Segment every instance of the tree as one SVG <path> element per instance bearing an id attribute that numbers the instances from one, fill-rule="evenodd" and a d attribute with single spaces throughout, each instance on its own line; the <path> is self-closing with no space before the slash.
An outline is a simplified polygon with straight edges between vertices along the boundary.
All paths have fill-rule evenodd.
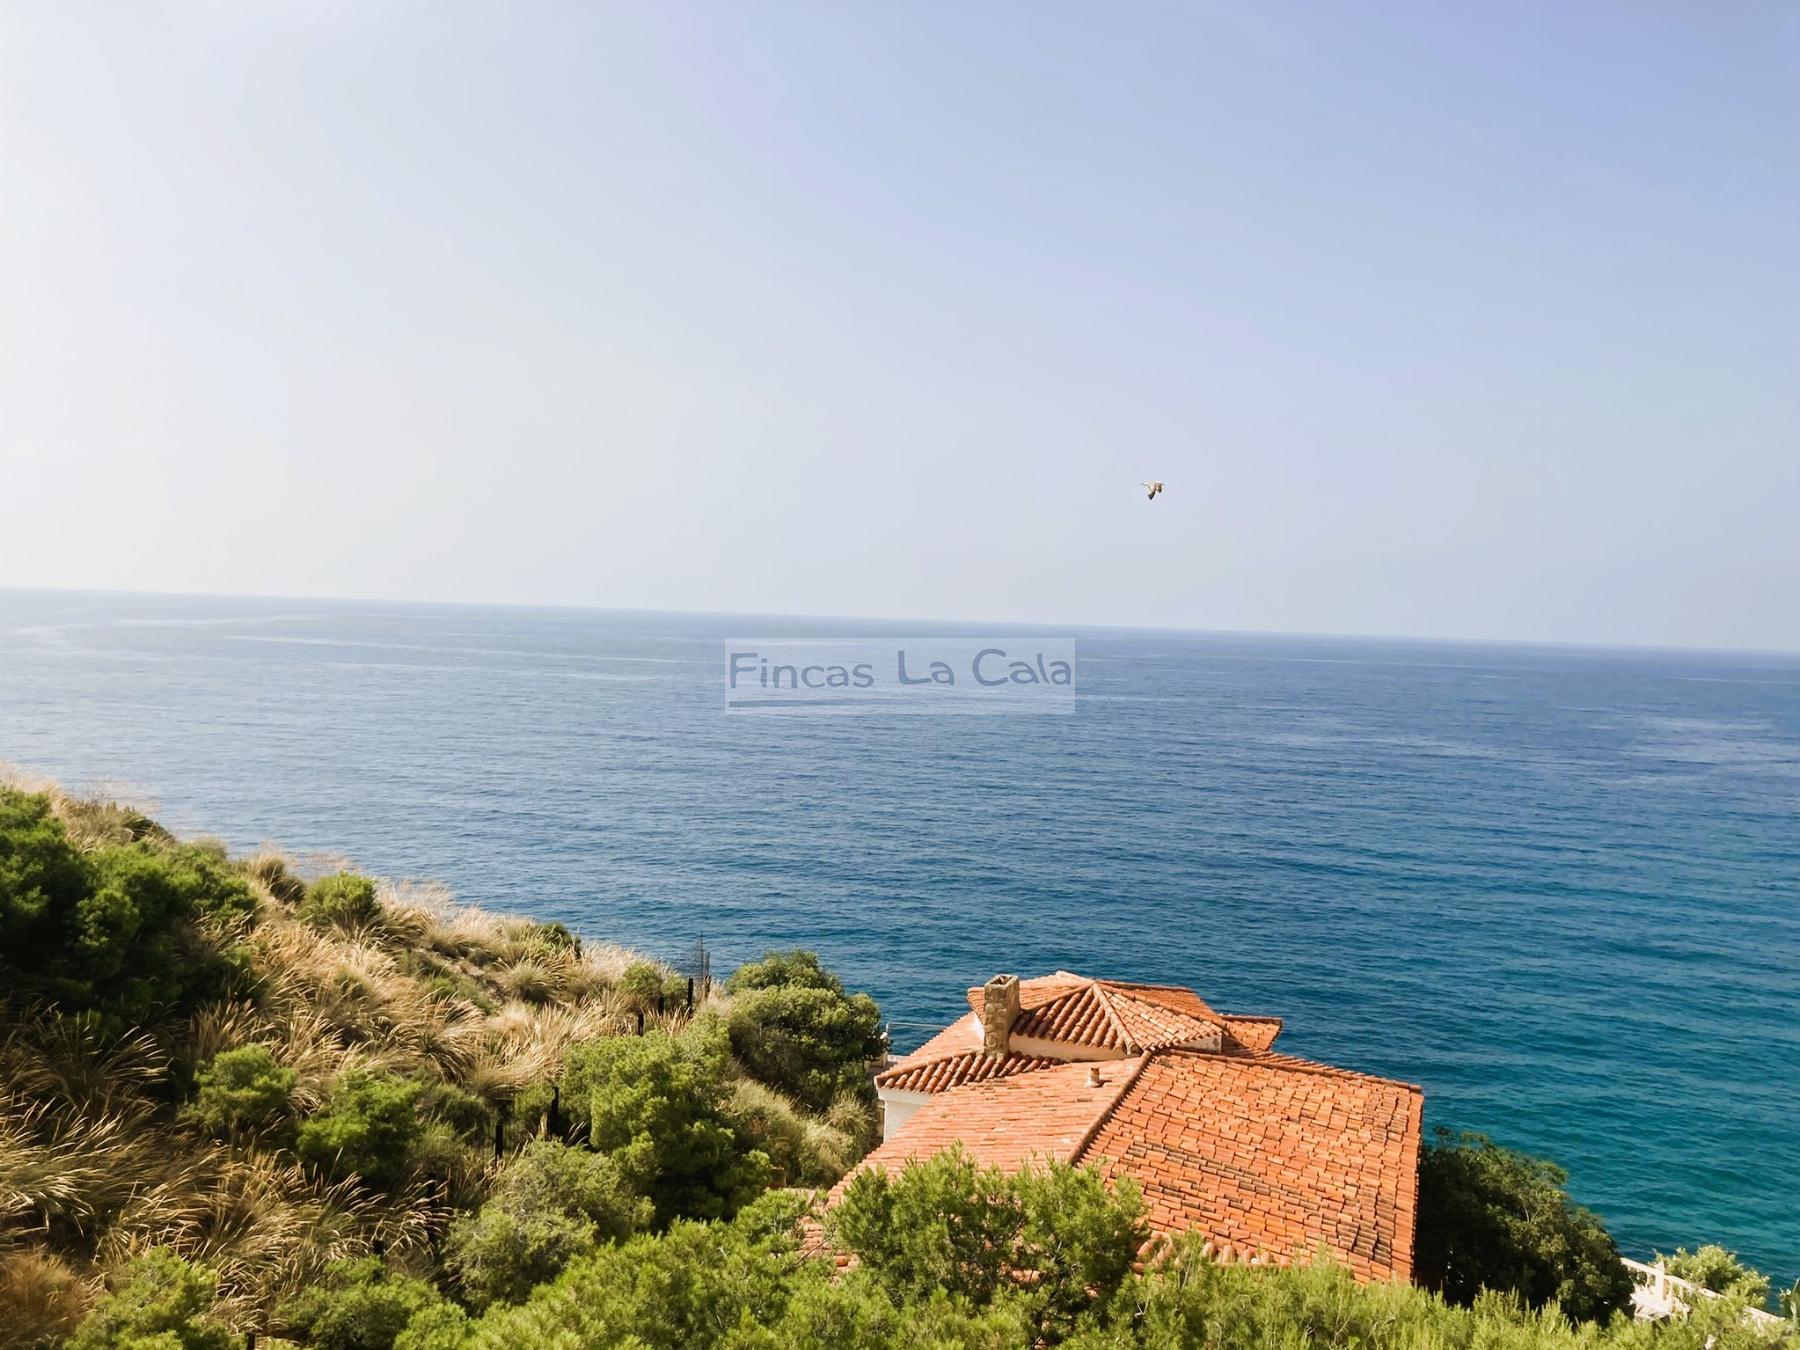
<path id="1" fill-rule="evenodd" d="M 393 1075 L 354 1070 L 343 1075 L 334 1086 L 325 1109 L 304 1121 L 299 1128 L 295 1150 L 303 1160 L 334 1177 L 358 1176 L 377 1189 L 391 1189 L 406 1177 L 422 1127 L 415 1104 L 422 1090 L 420 1083 Z"/>
<path id="2" fill-rule="evenodd" d="M 698 1019 L 676 1037 L 658 1029 L 640 1037 L 617 1037 L 586 1043 L 571 1051 L 564 1071 L 564 1099 L 573 1117 L 586 1125 L 591 1146 L 612 1156 L 622 1180 L 654 1203 L 656 1223 L 665 1225 L 677 1217 L 709 1218 L 728 1217 L 766 1185 L 770 1165 L 765 1155 L 753 1149 L 728 1118 L 725 1107 L 730 1093 L 728 1039 L 716 1016 Z"/>
<path id="3" fill-rule="evenodd" d="M 614 1164 L 602 1155 L 551 1140 L 533 1141 L 505 1167 L 489 1199 L 476 1214 L 462 1216 L 451 1226 L 446 1243 L 446 1264 L 456 1276 L 471 1306 L 478 1310 L 496 1302 L 521 1302 L 536 1285 L 553 1279 L 571 1259 L 649 1226 L 654 1216 L 653 1206 L 623 1183 Z"/>
<path id="4" fill-rule="evenodd" d="M 1771 1285 L 1768 1277 L 1742 1263 L 1736 1254 L 1717 1244 L 1706 1244 L 1691 1252 L 1679 1247 L 1673 1255 L 1655 1254 L 1655 1260 L 1665 1265 L 1669 1274 L 1719 1294 L 1741 1298 L 1752 1305 L 1761 1306 L 1766 1303 Z"/>
<path id="5" fill-rule="evenodd" d="M 1551 1162 L 1507 1149 L 1476 1133 L 1453 1134 L 1442 1127 L 1422 1151 L 1414 1269 L 1417 1280 L 1459 1304 L 1470 1304 L 1482 1289 L 1514 1293 L 1534 1308 L 1555 1301 L 1566 1315 L 1581 1321 L 1602 1321 L 1628 1306 L 1634 1285 L 1611 1236 L 1597 1216 L 1572 1202 L 1565 1189 L 1568 1174 Z"/>
<path id="6" fill-rule="evenodd" d="M 339 872 L 322 877 L 310 887 L 298 910 L 300 918 L 316 927 L 354 928 L 370 923 L 380 915 L 380 909 L 375 883 L 368 877 L 349 872 Z"/>
<path id="7" fill-rule="evenodd" d="M 217 1291 L 217 1277 L 211 1269 L 185 1261 L 169 1248 L 155 1248 L 130 1262 L 112 1292 L 101 1298 L 68 1342 L 68 1350 L 232 1350 L 237 1342 L 228 1330 L 209 1316 Z"/>
<path id="8" fill-rule="evenodd" d="M 323 1282 L 306 1290 L 283 1309 L 282 1318 L 287 1330 L 319 1350 L 391 1350 L 397 1338 L 418 1314 L 439 1308 L 445 1301 L 426 1281 L 388 1271 L 378 1257 L 367 1257 L 332 1263 Z"/>
<path id="9" fill-rule="evenodd" d="M 268 1048 L 256 1044 L 216 1054 L 199 1075 L 197 1097 L 185 1116 L 213 1134 L 234 1137 L 241 1132 L 265 1131 L 285 1121 L 289 1112 L 292 1093 L 299 1078 L 295 1072 L 280 1065 Z"/>
<path id="10" fill-rule="evenodd" d="M 927 1302 L 939 1291 L 984 1307 L 1004 1293 L 1017 1301 L 1033 1330 L 1032 1341 L 1065 1336 L 1082 1312 L 1111 1295 L 1130 1272 L 1132 1261 L 1147 1235 L 1140 1195 L 1129 1181 L 1110 1192 L 1097 1172 L 1056 1162 L 1044 1171 L 1028 1168 L 1012 1174 L 978 1166 L 957 1148 L 920 1162 L 910 1162 L 898 1176 L 875 1168 L 857 1174 L 826 1221 L 833 1243 L 853 1255 L 898 1308 Z"/>
<path id="11" fill-rule="evenodd" d="M 839 1094 L 865 1098 L 872 1094 L 868 1066 L 884 1052 L 878 1005 L 865 994 L 847 995 L 836 977 L 823 970 L 813 952 L 799 951 L 786 953 L 774 952 L 737 970 L 727 985 L 733 995 L 728 1017 L 732 1052 L 754 1078 L 791 1096 L 813 1111 L 825 1111 Z"/>

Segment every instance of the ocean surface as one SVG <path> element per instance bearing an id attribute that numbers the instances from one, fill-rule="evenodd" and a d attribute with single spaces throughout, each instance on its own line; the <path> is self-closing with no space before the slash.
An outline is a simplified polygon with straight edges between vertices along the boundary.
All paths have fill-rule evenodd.
<path id="1" fill-rule="evenodd" d="M 442 879 L 464 900 L 552 920 L 683 963 L 703 938 L 720 972 L 766 948 L 805 944 L 881 1003 L 902 1049 L 960 1012 L 965 988 L 996 972 L 1077 972 L 1189 984 L 1222 1011 L 1283 1015 L 1282 1049 L 1423 1084 L 1429 1123 L 1479 1130 L 1562 1162 L 1578 1198 L 1604 1215 L 1629 1255 L 1719 1240 L 1786 1284 L 1800 1271 L 1800 658 L 1119 630 L 1079 632 L 1076 712 L 1038 717 L 726 715 L 721 671 L 726 638 L 996 632 L 910 625 L 556 610 L 0 592 L 0 757 L 78 788 L 113 787 L 152 804 L 174 829 L 339 856 L 388 877 Z"/>

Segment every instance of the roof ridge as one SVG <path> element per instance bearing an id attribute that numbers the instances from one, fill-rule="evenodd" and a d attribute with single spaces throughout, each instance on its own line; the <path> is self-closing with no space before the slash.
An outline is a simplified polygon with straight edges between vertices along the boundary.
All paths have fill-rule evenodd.
<path id="1" fill-rule="evenodd" d="M 1284 1019 L 1281 1015 L 1259 1014 L 1242 1014 L 1220 1013 L 1219 1016 L 1227 1021 L 1284 1023 Z"/>
<path id="2" fill-rule="evenodd" d="M 1103 1126 L 1111 1117 L 1125 1096 L 1139 1079 L 1156 1052 L 1147 1051 L 1140 1054 L 1135 1065 L 1126 1075 L 1112 1098 L 1088 1126 L 1069 1158 L 1070 1165 L 1080 1165 L 1084 1155 Z"/>

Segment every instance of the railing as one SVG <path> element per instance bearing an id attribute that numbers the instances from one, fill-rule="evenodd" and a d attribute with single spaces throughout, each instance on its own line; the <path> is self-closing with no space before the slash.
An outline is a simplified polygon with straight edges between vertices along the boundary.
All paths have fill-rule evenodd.
<path id="1" fill-rule="evenodd" d="M 1632 1274 L 1637 1286 L 1633 1295 L 1634 1315 L 1641 1320 L 1654 1320 L 1685 1313 L 1692 1302 L 1699 1298 L 1719 1298 L 1718 1294 L 1692 1282 L 1670 1275 L 1663 1263 L 1648 1264 L 1623 1258 L 1623 1263 Z M 1783 1319 L 1763 1309 L 1751 1308 L 1746 1311 L 1752 1323 L 1766 1327 L 1782 1326 Z"/>

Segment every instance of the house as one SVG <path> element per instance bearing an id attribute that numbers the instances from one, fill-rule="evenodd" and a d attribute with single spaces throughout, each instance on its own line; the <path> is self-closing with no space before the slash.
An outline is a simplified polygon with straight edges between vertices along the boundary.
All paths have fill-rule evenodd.
<path id="1" fill-rule="evenodd" d="M 1220 1015 L 1188 988 L 1089 978 L 1063 971 L 1033 980 L 1003 974 L 968 992 L 971 1012 L 876 1076 L 884 1113 L 884 1140 L 861 1167 L 897 1168 L 959 1143 L 976 1162 L 1010 1169 L 1051 1160 L 1097 1166 L 1108 1179 L 1129 1176 L 1142 1188 L 1153 1234 L 1204 1233 L 1222 1258 L 1288 1263 L 1324 1251 L 1363 1279 L 1409 1279 L 1412 1263 L 1423 1093 L 1415 1086 L 1276 1053 L 1279 1018 Z"/>

